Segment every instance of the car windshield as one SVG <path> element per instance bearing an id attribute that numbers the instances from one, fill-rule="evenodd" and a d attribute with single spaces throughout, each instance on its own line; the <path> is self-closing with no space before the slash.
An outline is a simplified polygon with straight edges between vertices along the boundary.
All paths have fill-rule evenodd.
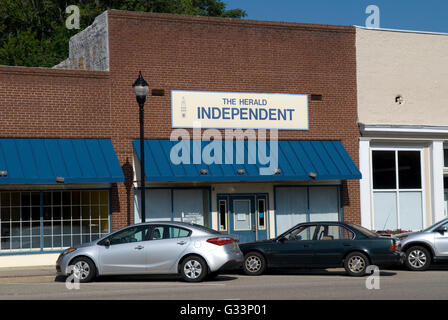
<path id="1" fill-rule="evenodd" d="M 379 235 L 359 225 L 351 223 L 347 223 L 347 225 L 355 229 L 368 237 L 375 237 L 373 238 L 379 237 Z"/>
<path id="2" fill-rule="evenodd" d="M 437 225 L 439 224 L 443 224 L 444 222 L 448 222 L 448 219 L 443 219 L 445 220 L 442 220 L 430 226 L 423 230 L 423 231 L 427 231 L 431 229 Z"/>

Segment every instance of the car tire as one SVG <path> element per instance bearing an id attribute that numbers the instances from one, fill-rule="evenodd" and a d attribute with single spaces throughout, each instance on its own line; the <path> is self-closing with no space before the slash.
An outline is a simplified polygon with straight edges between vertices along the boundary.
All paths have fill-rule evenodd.
<path id="1" fill-rule="evenodd" d="M 347 273 L 351 276 L 360 277 L 365 275 L 366 273 L 367 267 L 370 265 L 368 257 L 364 254 L 360 252 L 353 252 L 349 254 L 345 257 L 344 263 L 344 267 Z"/>
<path id="2" fill-rule="evenodd" d="M 431 263 L 431 255 L 429 251 L 425 248 L 421 246 L 414 246 L 406 250 L 406 255 L 405 264 L 408 269 L 414 271 L 423 271 L 428 269 Z"/>
<path id="3" fill-rule="evenodd" d="M 96 267 L 92 260 L 86 257 L 78 257 L 76 258 L 70 262 L 70 266 L 73 266 L 73 269 L 72 274 L 78 279 L 80 283 L 85 283 L 90 282 L 96 277 L 96 273 L 97 273 Z"/>
<path id="4" fill-rule="evenodd" d="M 255 276 L 260 275 L 264 273 L 266 269 L 266 260 L 263 255 L 257 252 L 250 252 L 245 255 L 243 266 L 243 270 L 246 275 L 250 275 Z"/>
<path id="5" fill-rule="evenodd" d="M 180 266 L 180 273 L 183 279 L 188 282 L 201 282 L 207 277 L 208 273 L 208 267 L 204 259 L 198 256 L 189 256 L 183 260 Z"/>

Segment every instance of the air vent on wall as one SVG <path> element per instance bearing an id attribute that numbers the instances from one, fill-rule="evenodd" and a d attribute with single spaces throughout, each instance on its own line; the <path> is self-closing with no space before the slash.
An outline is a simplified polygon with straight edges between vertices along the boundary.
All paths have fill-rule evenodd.
<path id="1" fill-rule="evenodd" d="M 322 95 L 320 94 L 311 94 L 311 101 L 322 101 Z"/>
<path id="2" fill-rule="evenodd" d="M 401 95 L 397 95 L 395 98 L 395 103 L 399 105 L 405 104 L 404 103 L 404 99 Z"/>
<path id="3" fill-rule="evenodd" d="M 151 95 L 154 96 L 164 96 L 164 90 L 162 89 L 152 89 L 151 91 Z"/>

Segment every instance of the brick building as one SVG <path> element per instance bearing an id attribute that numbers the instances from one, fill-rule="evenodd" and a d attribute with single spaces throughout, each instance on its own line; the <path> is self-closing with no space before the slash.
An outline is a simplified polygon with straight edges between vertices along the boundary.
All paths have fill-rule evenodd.
<path id="1" fill-rule="evenodd" d="M 111 10 L 99 15 L 93 25 L 71 39 L 69 58 L 53 69 L 0 66 L 0 104 L 3 115 L 0 120 L 0 170 L 5 173 L 0 178 L 1 254 L 54 252 L 77 243 L 95 239 L 108 232 L 139 221 L 139 127 L 138 108 L 131 86 L 140 71 L 149 83 L 150 91 L 145 106 L 145 138 L 147 219 L 192 221 L 226 232 L 238 233 L 243 240 L 271 238 L 300 221 L 324 220 L 342 220 L 360 223 L 358 144 L 355 27 L 350 27 L 142 13 Z M 239 128 L 253 130 L 261 141 L 259 128 L 278 129 L 278 164 L 272 174 L 259 175 L 260 159 L 251 164 L 247 153 L 242 164 L 174 164 L 167 160 L 176 141 L 169 141 L 175 127 L 181 129 L 194 139 L 195 124 L 189 117 L 196 114 L 198 100 L 212 108 L 203 110 L 202 133 L 208 132 L 203 128 L 218 128 L 223 137 L 226 129 Z M 276 100 L 275 111 L 264 121 L 244 121 L 242 107 L 234 108 L 240 117 L 240 123 L 230 118 L 223 126 L 215 124 L 209 114 L 223 97 L 269 103 Z M 289 119 L 282 113 L 289 100 L 300 106 Z M 184 120 L 179 112 L 191 102 L 193 110 Z M 303 127 L 294 127 L 297 121 L 303 121 Z M 257 107 L 247 106 L 249 115 Z M 250 149 L 250 142 L 245 140 L 245 150 Z M 272 141 L 267 141 L 268 150 L 272 150 Z M 229 155 L 222 148 L 224 159 Z M 203 140 L 201 151 L 208 143 Z"/>

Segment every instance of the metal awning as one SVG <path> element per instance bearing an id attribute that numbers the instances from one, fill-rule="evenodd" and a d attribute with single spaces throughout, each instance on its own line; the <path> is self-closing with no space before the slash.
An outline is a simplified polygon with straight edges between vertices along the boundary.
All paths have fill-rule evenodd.
<path id="1" fill-rule="evenodd" d="M 268 170 L 269 174 L 260 174 L 262 168 L 266 168 L 270 165 L 261 163 L 258 153 L 258 141 L 253 141 L 257 146 L 256 152 L 251 152 L 248 156 L 249 141 L 241 142 L 234 141 L 229 143 L 228 147 L 233 147 L 232 156 L 225 148 L 226 143 L 222 140 L 221 147 L 222 164 L 208 164 L 202 158 L 200 163 L 194 163 L 193 150 L 201 150 L 214 141 L 187 141 L 181 142 L 189 146 L 188 160 L 176 165 L 170 157 L 171 150 L 180 141 L 160 140 L 145 140 L 145 174 L 148 181 L 178 182 L 183 181 L 297 181 L 360 179 L 362 175 L 340 141 L 312 141 L 282 140 L 278 141 L 278 161 L 275 167 Z M 238 143 L 244 143 L 244 162 L 238 165 L 236 160 Z M 139 159 L 140 157 L 140 140 L 134 140 L 133 145 Z M 266 145 L 267 154 L 269 158 L 271 147 L 270 141 L 264 141 Z M 225 164 L 229 161 L 233 164 Z"/>
<path id="2" fill-rule="evenodd" d="M 103 183 L 124 182 L 124 176 L 110 139 L 0 139 L 0 184 L 46 184 L 59 182 L 70 183 Z"/>

